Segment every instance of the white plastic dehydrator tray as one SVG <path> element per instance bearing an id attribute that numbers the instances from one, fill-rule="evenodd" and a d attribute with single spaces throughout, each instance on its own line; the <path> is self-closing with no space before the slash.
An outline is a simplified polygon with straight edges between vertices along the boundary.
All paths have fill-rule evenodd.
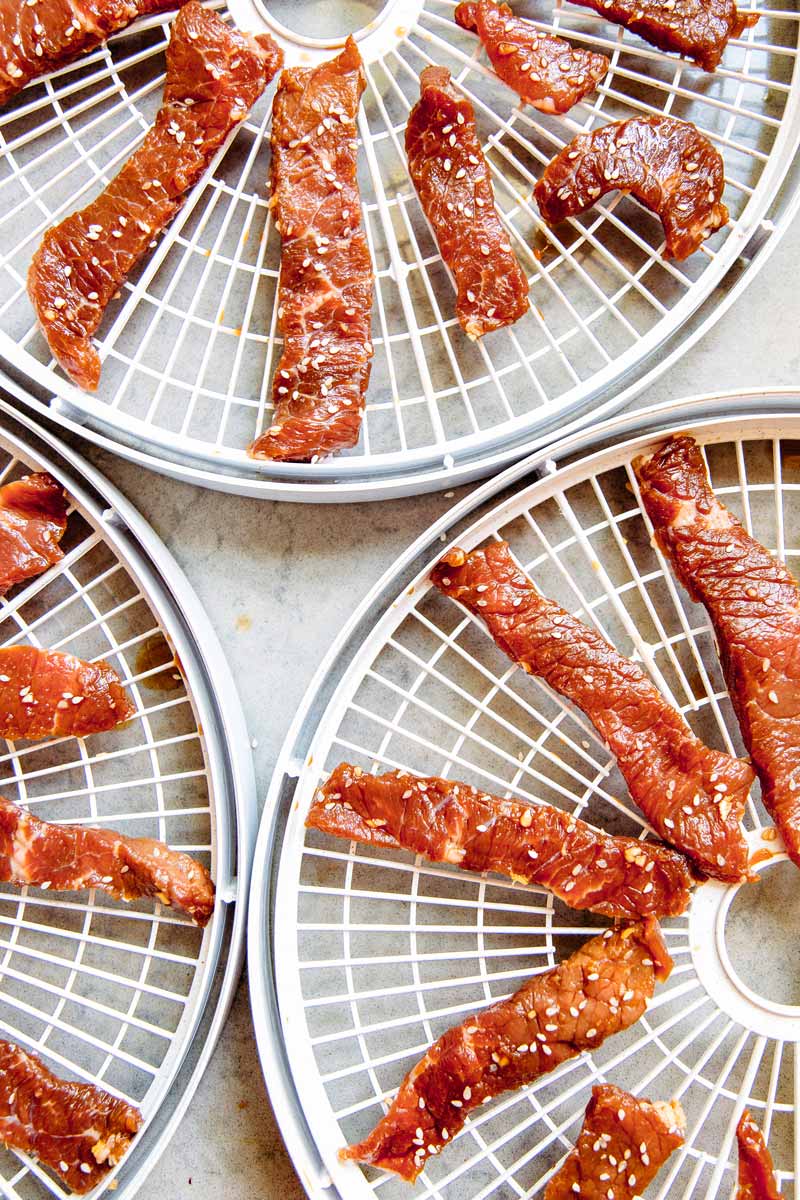
<path id="1" fill-rule="evenodd" d="M 745 1103 L 766 1132 L 786 1200 L 800 1197 L 800 1024 L 796 932 L 800 909 L 796 879 L 755 793 L 744 820 L 752 846 L 762 851 L 758 887 L 702 886 L 684 917 L 663 922 L 675 968 L 638 1024 L 519 1092 L 508 1093 L 479 1110 L 412 1188 L 386 1173 L 338 1163 L 337 1149 L 372 1129 L 408 1069 L 443 1030 L 560 960 L 605 921 L 566 909 L 543 890 L 326 837 L 303 827 L 315 785 L 342 759 L 376 772 L 397 767 L 461 778 L 491 792 L 550 802 L 613 831 L 648 836 L 609 754 L 581 715 L 507 661 L 481 625 L 427 584 L 429 570 L 450 544 L 472 547 L 500 535 L 544 591 L 607 633 L 622 651 L 644 662 L 706 742 L 743 752 L 704 610 L 690 603 L 655 548 L 638 502 L 631 460 L 670 431 L 689 431 L 704 445 L 715 488 L 752 531 L 796 570 L 800 564 L 800 394 L 757 392 L 666 405 L 607 423 L 528 459 L 469 497 L 413 545 L 376 587 L 338 638 L 299 709 L 277 765 L 256 849 L 248 931 L 251 995 L 263 1071 L 284 1136 L 305 1188 L 314 1199 L 420 1196 L 451 1200 L 540 1196 L 550 1173 L 576 1138 L 592 1083 L 608 1080 L 653 1099 L 680 1098 L 688 1116 L 688 1136 L 646 1195 L 654 1200 L 727 1200 L 735 1194 L 734 1128 Z"/>
<path id="2" fill-rule="evenodd" d="M 133 1197 L 179 1123 L 208 1062 L 230 1006 L 241 968 L 247 894 L 256 812 L 253 766 L 242 713 L 229 669 L 205 615 L 176 563 L 132 506 L 89 465 L 0 402 L 0 482 L 33 470 L 49 470 L 66 487 L 72 505 L 60 563 L 0 599 L 0 645 L 26 642 L 108 660 L 127 684 L 137 712 L 125 727 L 86 739 L 63 738 L 34 743 L 4 742 L 0 756 L 0 792 L 47 819 L 99 823 L 128 834 L 158 837 L 201 858 L 212 869 L 218 899 L 210 925 L 200 931 L 182 916 L 148 900 L 127 905 L 99 893 L 58 893 L 0 885 L 0 1035 L 40 1054 L 52 1069 L 64 1077 L 94 1082 L 142 1108 L 145 1123 L 117 1172 L 116 1200 Z M 28 1159 L 0 1148 L 0 1189 L 5 1197 L 29 1200 L 70 1194 L 50 1174 Z"/>
<path id="3" fill-rule="evenodd" d="M 44 229 L 95 195 L 140 140 L 159 104 L 169 17 L 140 22 L 82 61 L 27 89 L 0 112 L 0 354 L 13 378 L 57 419 L 157 469 L 225 490 L 295 500 L 374 498 L 441 487 L 479 477 L 589 418 L 612 412 L 708 327 L 766 258 L 798 205 L 796 151 L 800 137 L 800 81 L 797 66 L 799 15 L 790 0 L 760 9 L 760 22 L 728 47 L 721 67 L 711 76 L 575 6 L 521 2 L 517 11 L 611 57 L 611 70 L 595 95 L 561 119 L 515 104 L 516 97 L 493 77 L 475 38 L 454 25 L 454 0 L 372 0 L 332 4 L 317 0 L 231 0 L 231 12 L 242 28 L 269 29 L 285 48 L 288 63 L 311 62 L 335 52 L 345 33 L 354 29 L 367 65 L 368 84 L 359 125 L 364 218 L 376 269 L 375 358 L 361 443 L 353 452 L 315 464 L 253 464 L 244 447 L 270 420 L 270 381 L 281 346 L 275 330 L 279 243 L 267 206 L 271 90 L 254 109 L 152 253 L 113 302 L 100 332 L 104 374 L 96 396 L 81 393 L 53 366 L 24 291 L 27 266 Z M 474 345 L 462 334 L 454 315 L 453 291 L 406 172 L 402 136 L 421 70 L 433 61 L 446 64 L 474 106 L 510 234 L 532 281 L 533 308 L 525 320 Z M 614 194 L 589 213 L 553 232 L 543 229 L 530 193 L 546 162 L 575 133 L 613 118 L 661 111 L 696 122 L 725 156 L 730 225 L 683 265 L 663 261 L 660 223 L 631 200 Z"/>

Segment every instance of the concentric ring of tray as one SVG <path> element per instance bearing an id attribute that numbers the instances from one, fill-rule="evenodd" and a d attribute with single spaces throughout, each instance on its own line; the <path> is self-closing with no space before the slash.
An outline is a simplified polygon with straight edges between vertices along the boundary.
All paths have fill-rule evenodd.
<path id="1" fill-rule="evenodd" d="M 141 138 L 159 103 L 169 19 L 142 22 L 84 60 L 27 89 L 0 113 L 0 354 L 17 384 L 65 424 L 159 470 L 226 490 L 299 500 L 370 498 L 428 490 L 481 476 L 588 419 L 612 412 L 710 325 L 767 257 L 800 201 L 795 155 L 800 138 L 799 19 L 791 4 L 763 10 L 759 23 L 731 45 L 713 76 L 658 50 L 576 6 L 518 8 L 583 45 L 608 52 L 612 68 L 595 95 L 561 119 L 515 105 L 513 94 L 492 77 L 474 39 L 453 22 L 454 0 L 398 0 L 296 5 L 290 0 L 230 0 L 241 28 L 271 29 L 292 62 L 309 62 L 336 51 L 337 38 L 314 40 L 291 29 L 356 30 L 369 76 L 360 120 L 363 215 L 376 268 L 375 357 L 361 444 L 352 452 L 317 464 L 254 464 L 244 448 L 270 421 L 270 380 L 281 345 L 275 336 L 279 245 L 266 203 L 271 90 L 254 109 L 148 259 L 112 303 L 101 330 L 103 377 L 96 396 L 81 393 L 54 368 L 24 292 L 26 266 L 44 229 L 96 193 Z M 532 281 L 533 310 L 522 321 L 474 346 L 462 333 L 454 316 L 453 291 L 405 170 L 403 131 L 421 68 L 433 61 L 445 64 L 474 104 L 509 232 Z M 663 111 L 695 122 L 724 153 L 731 224 L 684 264 L 663 261 L 660 224 L 634 202 L 617 194 L 557 231 L 544 231 L 531 198 L 532 187 L 549 158 L 579 130 L 638 113 Z"/>
<path id="2" fill-rule="evenodd" d="M 731 1196 L 734 1182 L 733 1130 L 743 1101 L 767 1131 L 785 1197 L 797 1199 L 800 1108 L 800 993 L 796 968 L 797 879 L 758 802 L 749 801 L 745 824 L 763 876 L 758 890 L 709 883 L 695 893 L 688 914 L 663 922 L 675 967 L 639 1024 L 518 1092 L 508 1093 L 477 1111 L 451 1145 L 429 1163 L 413 1190 L 389 1174 L 338 1163 L 337 1149 L 370 1130 L 408 1069 L 443 1030 L 571 952 L 603 920 L 566 909 L 541 889 L 424 862 L 407 854 L 328 838 L 302 825 L 316 784 L 342 759 L 376 771 L 400 767 L 458 778 L 495 793 L 542 799 L 616 832 L 642 834 L 644 823 L 603 745 L 587 721 L 536 680 L 513 668 L 482 627 L 428 584 L 429 570 L 449 542 L 469 548 L 497 535 L 504 537 L 544 591 L 607 632 L 622 651 L 651 665 L 694 729 L 711 744 L 743 752 L 704 611 L 688 601 L 651 542 L 632 478 L 631 459 L 669 431 L 688 430 L 704 445 L 717 491 L 752 530 L 797 571 L 800 564 L 800 395 L 761 392 L 660 406 L 560 442 L 544 457 L 528 459 L 466 499 L 416 543 L 375 588 L 340 636 L 308 690 L 278 761 L 256 849 L 248 934 L 250 985 L 262 1067 L 284 1137 L 309 1195 L 353 1198 L 419 1196 L 463 1200 L 539 1196 L 547 1176 L 574 1140 L 592 1083 L 606 1079 L 656 1099 L 679 1096 L 688 1115 L 688 1138 L 646 1195 L 696 1200 Z"/>
<path id="3" fill-rule="evenodd" d="M 45 819 L 100 822 L 127 834 L 157 837 L 200 857 L 211 868 L 218 892 L 214 916 L 205 930 L 149 900 L 126 906 L 100 893 L 59 893 L 0 885 L 0 1035 L 38 1053 L 61 1076 L 96 1083 L 142 1108 L 145 1124 L 116 1174 L 118 1200 L 134 1196 L 178 1124 L 210 1058 L 238 982 L 242 959 L 248 882 L 255 822 L 255 793 L 252 761 L 237 693 L 215 635 L 180 569 L 140 516 L 92 467 L 20 418 L 0 398 L 0 478 L 4 482 L 29 470 L 48 470 L 66 487 L 72 505 L 61 562 L 0 601 L 0 645 L 23 641 L 108 660 L 128 685 L 137 713 L 124 727 L 87 739 L 60 738 L 36 743 L 5 743 L 0 760 L 0 791 Z M 70 1193 L 33 1161 L 0 1148 L 0 1191 L 8 1198 L 64 1197 Z"/>

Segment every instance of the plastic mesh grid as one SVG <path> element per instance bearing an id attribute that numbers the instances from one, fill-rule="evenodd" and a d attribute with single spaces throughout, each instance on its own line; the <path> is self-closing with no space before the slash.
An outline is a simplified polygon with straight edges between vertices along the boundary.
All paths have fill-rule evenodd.
<path id="1" fill-rule="evenodd" d="M 215 842 L 211 784 L 193 702 L 162 625 L 141 585 L 106 539 L 101 512 L 81 506 L 71 508 L 62 562 L 0 600 L 0 645 L 24 642 L 110 662 L 128 687 L 137 712 L 122 728 L 87 739 L 62 738 L 36 742 L 6 742 L 0 761 L 0 791 L 46 820 L 104 824 L 129 835 L 156 837 L 195 855 L 211 869 Z M 65 1077 L 94 1082 L 141 1107 L 146 1121 L 153 1117 L 182 1060 L 196 1017 L 196 998 L 208 969 L 209 935 L 156 902 L 121 903 L 101 893 L 55 893 L 0 885 L 0 1034 L 41 1055 L 52 1069 Z M 31 1198 L 69 1194 L 36 1163 L 0 1149 L 0 1175 L 5 1196 Z M 0 482 L 6 482 L 38 466 L 0 433 Z"/>
<path id="2" fill-rule="evenodd" d="M 436 1037 L 479 1007 L 513 992 L 531 972 L 553 966 L 603 921 L 568 909 L 540 889 L 413 860 L 409 854 L 339 842 L 301 826 L 319 778 L 344 759 L 376 772 L 396 767 L 465 780 L 484 790 L 554 804 L 614 832 L 648 836 L 647 824 L 631 804 L 614 762 L 583 717 L 537 680 L 512 667 L 479 623 L 420 580 L 398 598 L 363 646 L 326 709 L 299 780 L 283 845 L 274 927 L 279 1005 L 292 1072 L 312 1135 L 341 1195 L 401 1197 L 409 1188 L 389 1174 L 338 1165 L 335 1150 L 372 1128 L 403 1076 Z M 681 1099 L 688 1115 L 688 1139 L 646 1194 L 653 1197 L 709 1198 L 734 1194 L 733 1131 L 744 1101 L 767 1132 L 786 1200 L 797 1199 L 800 1000 L 792 965 L 792 936 L 735 962 L 759 992 L 777 961 L 782 999 L 793 1014 L 771 1038 L 728 1016 L 698 976 L 698 963 L 710 948 L 695 945 L 689 915 L 663 923 L 675 968 L 638 1025 L 531 1085 L 480 1108 L 440 1156 L 430 1159 L 412 1194 L 461 1200 L 540 1195 L 549 1175 L 576 1137 L 591 1084 L 606 1078 L 641 1095 Z M 527 490 L 481 519 L 458 543 L 470 548 L 492 537 L 503 537 L 543 590 L 601 630 L 622 650 L 642 662 L 708 744 L 739 753 L 743 750 L 704 611 L 687 600 L 652 544 L 629 461 L 642 450 L 642 438 L 632 451 L 626 446 L 577 463 Z M 768 440 L 730 420 L 703 435 L 715 489 L 758 538 L 796 568 L 800 498 L 798 425 Z M 770 890 L 787 867 L 778 853 L 764 875 L 762 901 L 778 929 L 786 894 Z M 744 820 L 753 844 L 778 850 L 755 791 Z M 791 899 L 783 928 L 791 930 L 798 915 Z M 741 948 L 742 925 L 729 929 Z"/>
<path id="3" fill-rule="evenodd" d="M 568 3 L 535 23 L 609 55 L 612 68 L 595 95 L 561 119 L 525 110 L 491 74 L 476 39 L 454 25 L 452 0 L 427 0 L 412 27 L 398 25 L 392 50 L 368 65 L 368 85 L 360 121 L 363 212 L 377 276 L 373 329 L 376 354 L 361 444 L 336 462 L 342 476 L 441 462 L 491 446 L 575 411 L 628 372 L 685 321 L 733 263 L 774 197 L 798 136 L 794 75 L 799 19 L 791 4 L 761 10 L 760 23 L 728 47 L 722 67 L 710 76 Z M 188 455 L 202 465 L 262 473 L 269 468 L 248 464 L 243 448 L 271 421 L 270 380 L 281 347 L 275 329 L 279 242 L 268 212 L 266 189 L 271 90 L 253 111 L 146 262 L 123 287 L 102 325 L 103 376 L 98 397 L 83 396 L 55 371 L 23 290 L 27 266 L 44 229 L 95 194 L 135 147 L 157 110 L 161 89 L 168 22 L 151 21 L 113 39 L 107 47 L 25 91 L 0 113 L 0 350 L 18 367 L 99 420 L 150 446 Z M 533 308 L 522 322 L 475 345 L 464 336 L 454 316 L 453 289 L 406 173 L 402 135 L 421 69 L 433 61 L 447 65 L 474 105 L 508 231 L 532 282 Z M 542 226 L 530 194 L 544 164 L 577 132 L 619 117 L 661 111 L 695 122 L 724 154 L 731 224 L 683 265 L 663 261 L 660 223 L 628 198 L 613 194 L 592 211 L 551 232 Z M 283 465 L 280 474 L 300 478 L 311 468 Z"/>

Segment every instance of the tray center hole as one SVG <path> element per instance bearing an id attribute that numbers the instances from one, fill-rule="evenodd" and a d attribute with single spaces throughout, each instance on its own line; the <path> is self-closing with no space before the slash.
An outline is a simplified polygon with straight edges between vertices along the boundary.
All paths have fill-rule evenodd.
<path id="1" fill-rule="evenodd" d="M 376 18 L 386 6 L 386 0 L 351 0 L 343 4 L 332 4 L 330 0 L 262 0 L 272 16 L 289 30 L 306 38 L 324 41 L 343 38 L 363 28 Z"/>
<path id="2" fill-rule="evenodd" d="M 742 982 L 756 994 L 778 1004 L 800 1007 L 800 952 L 798 948 L 798 931 L 800 924 L 800 883 L 797 866 L 785 860 L 761 870 L 758 883 L 740 887 L 730 906 L 725 924 L 725 942 L 731 963 Z"/>

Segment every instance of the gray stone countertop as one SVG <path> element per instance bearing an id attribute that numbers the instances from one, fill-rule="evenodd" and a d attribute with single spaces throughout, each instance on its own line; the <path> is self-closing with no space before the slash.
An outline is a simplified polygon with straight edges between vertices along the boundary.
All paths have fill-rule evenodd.
<path id="1" fill-rule="evenodd" d="M 317 664 L 345 618 L 400 551 L 464 493 L 430 495 L 396 502 L 347 506 L 309 506 L 271 503 L 222 495 L 166 480 L 85 445 L 79 447 L 136 505 L 176 557 L 205 606 L 231 664 L 252 736 L 261 804 L 284 734 Z M 260 1070 L 251 1024 L 247 986 L 243 979 L 225 1032 L 181 1127 L 140 1192 L 141 1200 L 237 1200 L 245 1198 L 299 1200 L 303 1195 L 272 1114 Z M 704 339 L 637 401 L 637 406 L 705 392 L 754 386 L 800 385 L 800 221 L 794 225 L 753 284 Z"/>

